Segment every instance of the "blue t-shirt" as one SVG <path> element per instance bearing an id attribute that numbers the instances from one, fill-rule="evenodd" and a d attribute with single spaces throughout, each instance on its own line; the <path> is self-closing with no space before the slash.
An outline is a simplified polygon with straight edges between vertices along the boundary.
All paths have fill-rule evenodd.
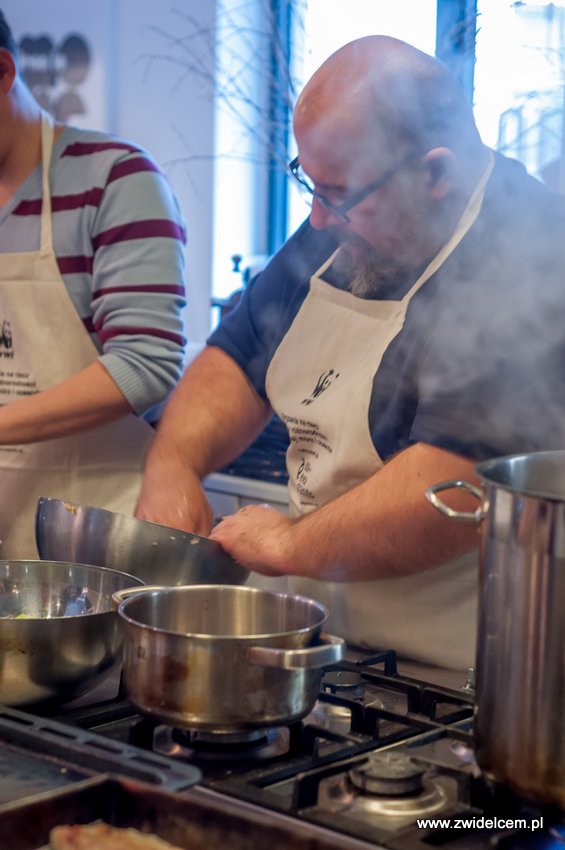
<path id="1" fill-rule="evenodd" d="M 383 460 L 415 443 L 424 442 L 479 460 L 498 455 L 565 448 L 565 199 L 528 175 L 520 164 L 497 154 L 479 217 L 452 254 L 411 300 L 403 329 L 389 346 L 376 372 L 367 413 L 374 446 Z M 307 220 L 277 253 L 263 273 L 249 285 L 239 303 L 209 338 L 208 343 L 222 348 L 239 364 L 259 394 L 266 398 L 265 378 L 269 363 L 307 295 L 310 277 L 337 247 L 330 234 L 312 229 Z M 378 293 L 385 300 L 400 299 L 414 282 L 414 276 Z M 347 287 L 330 268 L 323 278 L 332 285 Z"/>

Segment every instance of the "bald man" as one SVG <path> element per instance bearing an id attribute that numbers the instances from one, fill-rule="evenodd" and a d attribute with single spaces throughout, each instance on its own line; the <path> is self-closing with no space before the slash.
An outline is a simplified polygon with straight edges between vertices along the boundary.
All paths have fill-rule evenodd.
<path id="1" fill-rule="evenodd" d="M 291 515 L 286 517 L 266 506 L 250 507 L 222 521 L 211 534 L 242 564 L 267 576 L 289 575 L 291 589 L 325 602 L 331 611 L 327 629 L 362 647 L 396 650 L 403 657 L 460 670 L 474 663 L 477 587 L 477 527 L 445 520 L 423 496 L 428 485 L 448 479 L 475 480 L 475 463 L 490 456 L 565 447 L 565 397 L 561 375 L 564 358 L 565 203 L 517 164 L 489 150 L 481 141 L 470 107 L 450 72 L 438 61 L 395 39 L 372 35 L 346 45 L 330 57 L 307 83 L 293 115 L 298 154 L 289 169 L 311 199 L 311 215 L 246 291 L 239 305 L 210 337 L 207 348 L 187 372 L 168 405 L 146 467 L 138 516 L 201 533 L 211 532 L 211 514 L 200 484 L 205 475 L 223 466 L 247 446 L 275 411 L 288 427 L 290 443 L 287 459 Z M 477 504 L 458 492 L 452 506 L 473 511 Z"/>

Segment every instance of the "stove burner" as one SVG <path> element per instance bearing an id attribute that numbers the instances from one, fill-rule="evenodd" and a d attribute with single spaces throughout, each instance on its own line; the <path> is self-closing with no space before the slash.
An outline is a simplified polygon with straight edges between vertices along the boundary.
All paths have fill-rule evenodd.
<path id="1" fill-rule="evenodd" d="M 172 739 L 181 745 L 199 748 L 220 749 L 218 750 L 243 748 L 244 750 L 258 745 L 258 741 L 264 744 L 268 730 L 259 729 L 236 732 L 205 731 L 199 730 L 187 730 L 172 728 Z"/>
<path id="2" fill-rule="evenodd" d="M 362 699 L 364 692 L 364 684 L 361 676 L 358 672 L 352 671 L 333 671 L 325 674 L 322 680 L 321 687 L 322 691 L 350 699 Z"/>
<path id="3" fill-rule="evenodd" d="M 374 828 L 394 832 L 414 823 L 416 818 L 443 811 L 457 801 L 458 790 L 456 780 L 450 777 L 427 772 L 408 756 L 387 751 L 372 753 L 370 757 L 349 770 L 347 774 L 329 777 L 320 782 L 317 803 L 318 810 L 332 813 L 351 822 L 363 822 Z"/>
<path id="4" fill-rule="evenodd" d="M 164 726 L 158 728 L 155 733 L 153 748 L 155 752 L 169 757 L 192 761 L 215 761 L 245 763 L 260 761 L 287 753 L 289 748 L 289 731 L 287 727 L 278 727 L 229 733 L 209 731 L 175 729 Z"/>
<path id="5" fill-rule="evenodd" d="M 311 712 L 305 720 L 306 725 L 313 724 L 334 733 L 346 735 L 352 731 L 352 711 L 350 705 L 351 701 L 367 707 L 379 709 L 385 708 L 385 704 L 381 698 L 373 693 L 367 692 L 366 683 L 359 672 L 347 670 L 328 671 L 322 679 L 320 696 Z"/>
<path id="6" fill-rule="evenodd" d="M 398 796 L 413 795 L 422 791 L 422 777 L 426 769 L 404 753 L 389 751 L 372 753 L 366 761 L 352 768 L 349 772 L 349 777 L 352 783 L 357 789 L 371 794 L 391 796 Z"/>

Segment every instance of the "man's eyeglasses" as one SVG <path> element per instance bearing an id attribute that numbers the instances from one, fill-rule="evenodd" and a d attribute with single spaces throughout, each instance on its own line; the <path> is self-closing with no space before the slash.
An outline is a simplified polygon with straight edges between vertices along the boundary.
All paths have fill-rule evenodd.
<path id="1" fill-rule="evenodd" d="M 288 166 L 290 172 L 295 179 L 308 194 L 315 197 L 336 215 L 349 222 L 348 212 L 367 197 L 385 184 L 403 167 L 410 161 L 422 155 L 421 153 L 413 153 L 388 170 L 377 179 L 358 191 L 348 195 L 343 202 L 336 204 L 317 191 L 302 169 L 298 156 L 291 161 Z"/>

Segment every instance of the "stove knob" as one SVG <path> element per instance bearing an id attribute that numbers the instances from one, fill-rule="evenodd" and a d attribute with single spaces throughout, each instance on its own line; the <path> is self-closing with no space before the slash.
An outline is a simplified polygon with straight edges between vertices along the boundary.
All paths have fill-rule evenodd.
<path id="1" fill-rule="evenodd" d="M 461 689 L 467 692 L 474 693 L 476 686 L 476 675 L 474 666 L 468 668 L 467 680 L 465 684 Z"/>

